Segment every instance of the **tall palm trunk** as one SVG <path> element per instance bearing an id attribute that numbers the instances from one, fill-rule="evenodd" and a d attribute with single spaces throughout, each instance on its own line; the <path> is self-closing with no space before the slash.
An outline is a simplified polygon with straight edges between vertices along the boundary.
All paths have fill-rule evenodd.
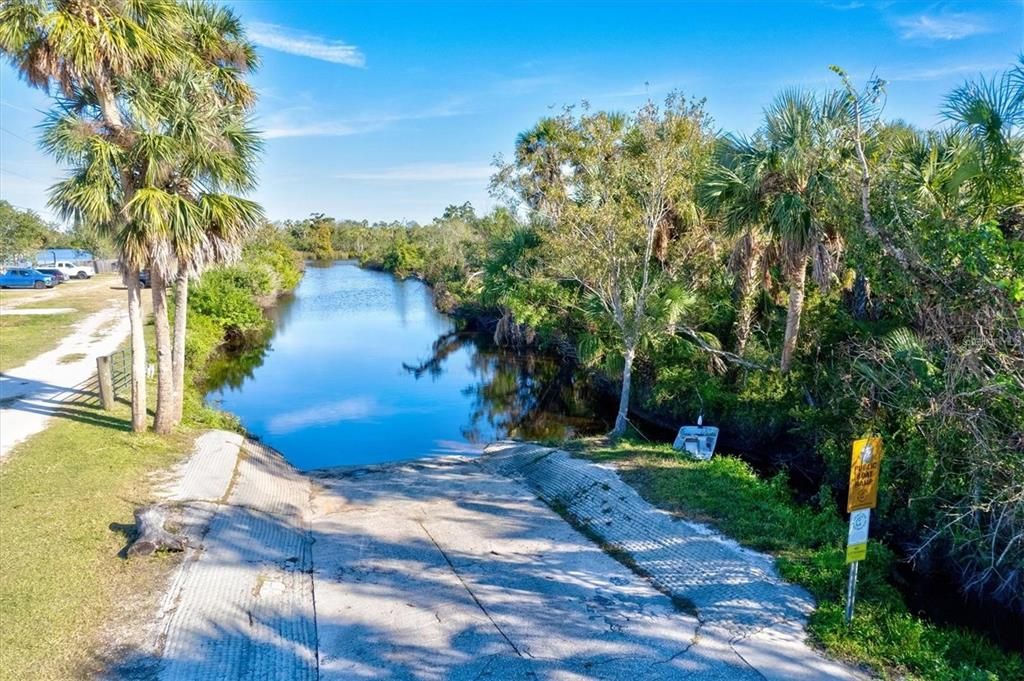
<path id="1" fill-rule="evenodd" d="M 614 437 L 619 437 L 625 434 L 627 426 L 627 417 L 630 397 L 632 368 L 635 357 L 635 344 L 627 342 L 624 354 L 624 361 L 623 378 L 618 411 L 616 418 L 614 427 L 610 434 Z"/>
<path id="2" fill-rule="evenodd" d="M 169 433 L 173 427 L 174 403 L 174 388 L 172 366 L 171 335 L 167 305 L 166 282 L 158 266 L 151 269 L 151 279 L 157 362 L 157 402 L 154 429 L 157 433 Z"/>
<path id="3" fill-rule="evenodd" d="M 146 381 L 147 353 L 143 329 L 143 322 L 141 288 L 138 269 L 130 267 L 126 269 L 124 280 L 128 291 L 128 310 L 130 325 L 130 341 L 132 357 L 131 387 L 132 413 L 132 428 L 134 432 L 145 432 L 147 423 L 147 398 Z"/>
<path id="4" fill-rule="evenodd" d="M 792 360 L 797 344 L 803 304 L 805 295 L 806 275 L 808 260 L 808 255 L 802 255 L 798 264 L 791 274 L 788 311 L 780 367 L 782 373 L 787 373 L 791 366 Z"/>
<path id="5" fill-rule="evenodd" d="M 172 419 L 174 426 L 181 422 L 183 415 L 184 387 L 185 339 L 187 321 L 189 276 L 187 271 L 180 270 L 175 283 L 175 310 L 173 336 L 172 359 L 174 406 Z"/>
<path id="6" fill-rule="evenodd" d="M 130 342 L 132 354 L 131 395 L 132 428 L 134 432 L 145 432 L 147 425 L 147 351 L 144 333 L 144 322 L 142 306 L 142 288 L 139 278 L 139 267 L 127 266 L 124 278 L 128 293 L 128 310 L 130 326 Z M 117 105 L 116 96 L 108 81 L 104 79 L 96 83 L 94 87 L 104 122 L 114 131 L 121 132 L 124 126 L 122 117 Z M 123 203 L 127 204 L 133 198 L 135 187 L 130 173 L 123 169 L 120 174 L 124 193 Z"/>
<path id="7" fill-rule="evenodd" d="M 742 267 L 738 290 L 738 307 L 735 325 L 736 349 L 736 354 L 742 357 L 751 333 L 755 308 L 759 270 L 762 256 L 762 242 L 752 234 L 747 233 L 748 247 L 746 260 Z"/>

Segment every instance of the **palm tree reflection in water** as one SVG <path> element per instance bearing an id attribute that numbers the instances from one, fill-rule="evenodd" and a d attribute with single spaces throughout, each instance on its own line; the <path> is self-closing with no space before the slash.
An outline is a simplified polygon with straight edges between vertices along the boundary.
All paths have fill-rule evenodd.
<path id="1" fill-rule="evenodd" d="M 470 370 L 478 381 L 462 389 L 462 394 L 473 399 L 468 421 L 462 429 L 462 436 L 470 443 L 481 443 L 495 435 L 526 440 L 560 440 L 568 437 L 604 432 L 610 426 L 595 407 L 600 401 L 577 374 L 571 364 L 528 353 L 520 354 L 497 348 L 482 334 L 454 331 L 442 335 L 433 343 L 432 354 L 426 361 L 416 365 L 403 363 L 403 368 L 418 380 L 426 376 L 437 378 L 445 372 L 444 364 L 448 358 L 466 345 L 472 345 Z"/>

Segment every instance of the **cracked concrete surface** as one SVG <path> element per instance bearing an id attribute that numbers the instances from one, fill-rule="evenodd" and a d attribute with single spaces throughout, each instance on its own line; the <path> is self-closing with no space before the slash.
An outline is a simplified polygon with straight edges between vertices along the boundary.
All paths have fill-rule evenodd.
<path id="1" fill-rule="evenodd" d="M 537 679 L 560 681 L 591 679 L 847 679 L 855 676 L 809 649 L 803 642 L 803 618 L 810 606 L 805 594 L 778 580 L 768 559 L 664 517 L 665 524 L 609 470 L 531 446 L 498 446 L 481 459 L 441 458 L 298 475 L 272 450 L 227 434 L 211 432 L 197 443 L 196 454 L 165 493 L 179 504 L 193 543 L 155 625 L 152 647 L 111 672 L 111 676 L 166 679 L 416 679 Z M 607 542 L 629 553 L 648 577 L 641 577 L 603 551 L 550 508 L 553 504 Z M 699 618 L 678 609 L 669 595 L 684 596 L 697 605 Z M 593 530 L 599 518 L 604 534 Z"/>
<path id="2" fill-rule="evenodd" d="M 485 469 L 520 480 L 541 498 L 571 518 L 573 522 L 614 550 L 627 554 L 661 591 L 693 602 L 702 621 L 704 638 L 721 638 L 738 657 L 765 678 L 784 680 L 845 679 L 856 678 L 854 673 L 819 654 L 806 644 L 805 624 L 815 604 L 808 592 L 779 578 L 771 557 L 746 549 L 702 524 L 683 521 L 646 503 L 633 488 L 622 481 L 613 468 L 575 459 L 564 451 L 512 442 L 489 445 L 480 463 Z"/>

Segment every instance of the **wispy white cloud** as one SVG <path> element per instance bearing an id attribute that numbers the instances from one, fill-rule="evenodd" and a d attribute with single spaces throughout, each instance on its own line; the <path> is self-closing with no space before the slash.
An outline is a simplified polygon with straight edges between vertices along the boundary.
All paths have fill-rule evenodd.
<path id="1" fill-rule="evenodd" d="M 400 165 L 371 171 L 349 172 L 338 174 L 335 178 L 358 181 L 389 182 L 450 182 L 484 180 L 490 178 L 495 169 L 489 165 L 459 162 L 431 163 Z"/>
<path id="2" fill-rule="evenodd" d="M 929 81 L 941 79 L 953 76 L 974 75 L 993 71 L 1005 68 L 1006 64 L 996 63 L 984 64 L 949 65 L 930 68 L 908 69 L 895 72 L 889 75 L 878 73 L 881 77 L 888 81 L 895 82 Z"/>
<path id="3" fill-rule="evenodd" d="M 345 422 L 372 421 L 376 419 L 402 414 L 428 414 L 437 410 L 433 407 L 425 406 L 406 406 L 381 403 L 374 395 L 360 395 L 353 397 L 278 414 L 267 420 L 267 430 L 273 434 L 285 434 L 309 427 L 324 426 Z"/>
<path id="4" fill-rule="evenodd" d="M 958 13 L 922 14 L 895 19 L 895 24 L 900 30 L 900 34 L 903 39 L 916 39 L 954 41 L 990 32 L 994 29 L 983 15 L 963 12 Z"/>
<path id="5" fill-rule="evenodd" d="M 319 119 L 309 115 L 318 109 L 313 106 L 297 106 L 278 110 L 262 118 L 260 123 L 265 139 L 272 139 L 307 137 L 339 137 L 373 132 L 400 122 L 457 116 L 469 113 L 464 107 L 464 99 L 452 98 L 432 107 L 428 107 L 411 113 L 392 113 L 368 114 L 354 117 L 323 119 Z"/>
<path id="6" fill-rule="evenodd" d="M 328 120 L 304 123 L 294 123 L 282 120 L 275 124 L 269 125 L 261 131 L 265 139 L 276 139 L 306 137 L 338 137 L 364 133 L 383 128 L 383 123 L 375 124 L 371 122 L 358 123 L 342 120 Z"/>
<path id="7" fill-rule="evenodd" d="M 248 37 L 257 45 L 273 50 L 323 61 L 357 67 L 365 67 L 365 58 L 359 48 L 339 40 L 332 40 L 269 23 L 253 22 L 247 26 Z"/>

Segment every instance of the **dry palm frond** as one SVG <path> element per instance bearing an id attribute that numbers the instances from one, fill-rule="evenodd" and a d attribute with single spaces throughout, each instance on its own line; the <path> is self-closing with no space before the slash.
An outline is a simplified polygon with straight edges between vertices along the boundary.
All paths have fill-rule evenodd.
<path id="1" fill-rule="evenodd" d="M 837 272 L 839 262 L 836 256 L 823 241 L 818 240 L 813 246 L 811 257 L 813 281 L 824 291 L 828 291 L 834 283 L 838 281 Z"/>

